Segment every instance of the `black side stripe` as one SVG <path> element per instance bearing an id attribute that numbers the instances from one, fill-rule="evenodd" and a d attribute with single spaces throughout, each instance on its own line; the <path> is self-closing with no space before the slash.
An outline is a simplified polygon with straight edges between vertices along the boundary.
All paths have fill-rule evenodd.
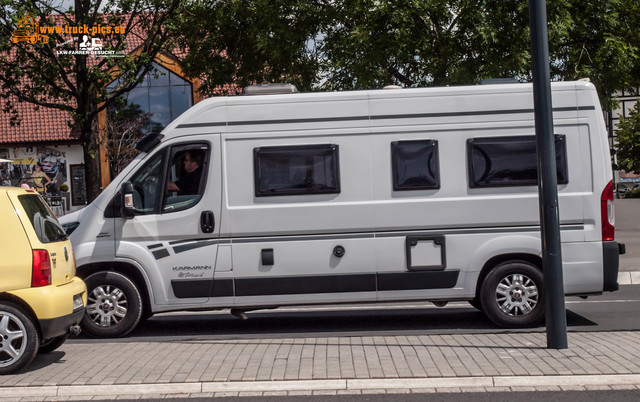
<path id="1" fill-rule="evenodd" d="M 456 285 L 459 274 L 459 270 L 449 270 L 445 271 L 436 271 L 341 275 L 288 277 L 222 279 L 210 280 L 212 279 L 172 280 L 171 282 L 174 293 L 178 298 L 225 297 L 292 295 L 389 291 L 438 289 L 447 288 L 452 288 Z"/>
<path id="2" fill-rule="evenodd" d="M 199 248 L 217 244 L 217 240 L 210 240 L 208 241 L 204 241 L 177 246 L 173 247 L 173 249 L 174 253 L 178 254 L 187 251 Z"/>
<path id="3" fill-rule="evenodd" d="M 158 260 L 166 257 L 170 255 L 167 249 L 159 249 L 161 250 L 153 251 L 153 254 L 156 260 Z"/>

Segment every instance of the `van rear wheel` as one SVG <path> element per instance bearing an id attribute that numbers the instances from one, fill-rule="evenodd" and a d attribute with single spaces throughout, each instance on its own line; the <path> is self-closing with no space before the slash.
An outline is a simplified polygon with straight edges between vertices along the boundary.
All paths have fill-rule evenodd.
<path id="1" fill-rule="evenodd" d="M 125 336 L 133 330 L 140 321 L 142 312 L 142 302 L 140 293 L 135 284 L 127 277 L 119 273 L 102 271 L 93 274 L 85 279 L 88 292 L 87 305 L 81 324 L 83 330 L 88 334 L 95 337 L 108 338 Z"/>
<path id="2" fill-rule="evenodd" d="M 500 326 L 515 328 L 533 326 L 543 319 L 545 307 L 543 280 L 542 272 L 534 265 L 525 261 L 509 261 L 496 266 L 486 277 L 483 283 L 481 291 L 481 302 L 482 310 L 492 322 Z"/>
<path id="3" fill-rule="evenodd" d="M 37 353 L 39 342 L 39 335 L 34 323 L 25 310 L 20 306 L 10 303 L 0 303 L 0 375 L 13 373 L 19 370 L 28 364 L 33 360 Z"/>

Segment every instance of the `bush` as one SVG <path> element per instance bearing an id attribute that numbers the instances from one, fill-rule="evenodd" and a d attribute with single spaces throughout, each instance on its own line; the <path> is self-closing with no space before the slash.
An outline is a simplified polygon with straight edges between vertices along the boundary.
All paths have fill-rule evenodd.
<path id="1" fill-rule="evenodd" d="M 66 184 L 62 184 L 61 186 L 60 184 L 59 190 L 65 192 L 69 190 L 69 186 Z"/>
<path id="2" fill-rule="evenodd" d="M 637 189 L 630 190 L 625 193 L 624 197 L 625 199 L 630 198 L 640 198 L 640 188 L 635 188 Z"/>

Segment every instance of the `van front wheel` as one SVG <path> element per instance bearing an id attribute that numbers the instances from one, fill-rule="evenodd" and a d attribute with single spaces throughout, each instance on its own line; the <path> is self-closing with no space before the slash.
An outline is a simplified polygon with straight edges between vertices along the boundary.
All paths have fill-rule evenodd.
<path id="1" fill-rule="evenodd" d="M 482 310 L 492 322 L 500 326 L 513 328 L 533 326 L 543 319 L 545 307 L 543 280 L 542 272 L 534 265 L 525 261 L 509 261 L 496 266 L 487 276 L 483 283 L 481 291 L 481 302 Z"/>
<path id="2" fill-rule="evenodd" d="M 142 302 L 140 293 L 135 284 L 127 277 L 119 273 L 102 271 L 93 274 L 85 279 L 88 292 L 87 305 L 81 324 L 83 330 L 88 334 L 95 337 L 108 338 L 125 336 L 133 330 L 140 321 L 142 312 Z"/>

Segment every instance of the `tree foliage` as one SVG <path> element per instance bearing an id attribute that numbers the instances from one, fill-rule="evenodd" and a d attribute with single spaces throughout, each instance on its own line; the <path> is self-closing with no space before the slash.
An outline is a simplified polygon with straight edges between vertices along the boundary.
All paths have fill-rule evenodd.
<path id="1" fill-rule="evenodd" d="M 282 81 L 294 83 L 306 90 L 336 90 L 375 88 L 390 84 L 425 86 L 474 84 L 485 78 L 515 77 L 524 81 L 531 80 L 529 21 L 529 2 L 512 0 L 288 0 L 207 0 L 203 2 L 194 0 L 188 3 L 179 26 L 182 46 L 190 52 L 185 61 L 187 72 L 204 78 L 204 92 L 213 93 L 226 85 Z M 592 79 L 598 89 L 604 104 L 616 90 L 640 84 L 640 4 L 635 0 L 547 0 L 547 12 L 552 80 Z"/>
<path id="2" fill-rule="evenodd" d="M 618 147 L 617 158 L 619 167 L 628 172 L 640 172 L 640 102 L 637 102 L 627 117 L 621 117 L 616 131 L 618 143 Z"/>
<path id="3" fill-rule="evenodd" d="M 244 86 L 255 83 L 286 82 L 296 84 L 301 90 L 310 90 L 318 70 L 317 55 L 313 45 L 314 37 L 319 30 L 322 16 L 317 14 L 318 6 L 315 2 L 306 0 L 288 0 L 284 1 L 262 0 L 193 0 L 186 3 L 182 10 L 180 22 L 176 26 L 175 35 L 180 45 L 187 53 L 181 64 L 186 74 L 203 78 L 201 89 L 204 94 L 236 93 Z"/>
<path id="4" fill-rule="evenodd" d="M 531 77 L 531 70 L 528 2 L 509 0 L 336 0 L 326 6 L 330 18 L 326 26 L 326 35 L 320 47 L 325 63 L 326 79 L 324 87 L 334 89 L 379 87 L 388 84 L 417 85 L 421 86 L 473 84 L 484 78 L 515 77 L 528 81 Z M 573 80 L 588 77 L 595 83 L 604 101 L 617 90 L 640 84 L 640 4 L 635 0 L 606 0 L 595 2 L 587 0 L 548 0 L 547 5 L 550 60 L 552 78 L 556 80 Z"/>
<path id="5" fill-rule="evenodd" d="M 79 137 L 83 146 L 86 172 L 87 194 L 90 201 L 99 194 L 99 179 L 97 159 L 95 153 L 98 143 L 97 115 L 119 97 L 137 85 L 147 71 L 151 70 L 154 57 L 169 41 L 171 24 L 181 0 L 76 0 L 73 8 L 62 10 L 60 0 L 43 0 L 28 2 L 17 0 L 0 0 L 0 95 L 5 99 L 5 112 L 17 113 L 13 101 L 30 103 L 36 107 L 51 108 L 69 112 L 71 117 L 70 126 L 79 132 Z M 26 15 L 34 16 L 40 26 L 99 27 L 124 27 L 126 33 L 89 32 L 89 36 L 102 38 L 103 50 L 110 50 L 120 54 L 116 57 L 95 57 L 85 54 L 74 54 L 83 35 L 75 35 L 63 32 L 49 32 L 47 43 L 12 42 L 11 37 L 20 19 Z M 105 87 L 117 77 L 119 84 L 109 93 Z M 131 54 L 133 43 L 138 44 L 137 51 Z"/>

